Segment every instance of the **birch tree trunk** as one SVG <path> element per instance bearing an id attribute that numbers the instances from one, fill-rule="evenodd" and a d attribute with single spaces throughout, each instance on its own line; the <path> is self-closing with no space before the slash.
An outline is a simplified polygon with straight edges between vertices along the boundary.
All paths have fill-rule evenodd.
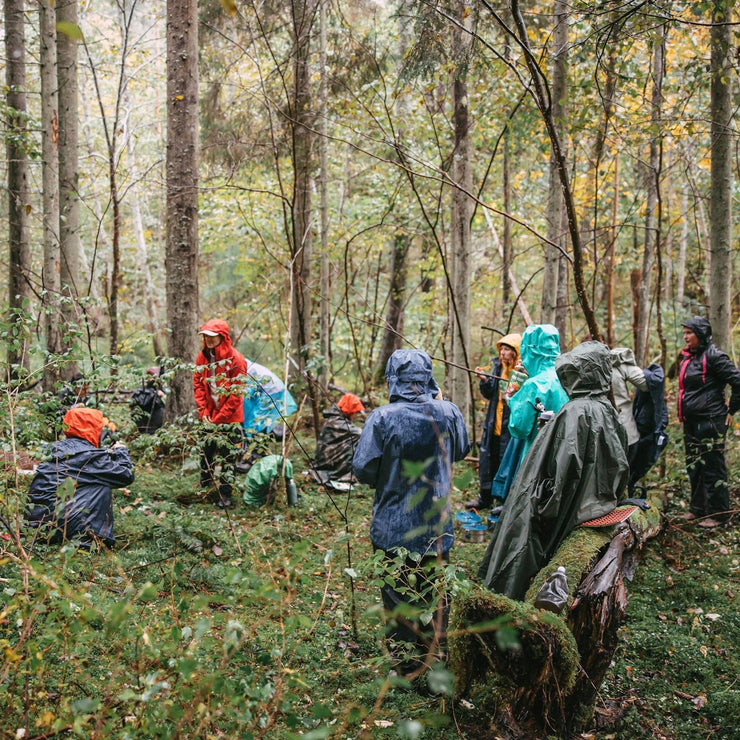
<path id="1" fill-rule="evenodd" d="M 731 349 L 731 287 L 733 270 L 732 257 L 732 188 L 733 124 L 732 80 L 735 73 L 733 69 L 733 39 L 731 21 L 734 0 L 715 0 L 713 4 L 711 35 L 711 162 L 710 231 L 711 270 L 710 276 L 709 316 L 715 343 L 725 349 Z"/>
<path id="2" fill-rule="evenodd" d="M 470 294 L 472 201 L 467 194 L 473 191 L 469 109 L 467 83 L 467 74 L 472 44 L 472 30 L 473 16 L 470 3 L 466 0 L 460 0 L 456 5 L 457 23 L 452 26 L 452 54 L 456 62 L 453 84 L 454 108 L 454 147 L 452 159 L 452 179 L 456 186 L 452 191 L 450 278 L 449 357 L 451 362 L 464 367 L 470 367 L 468 352 L 470 345 Z M 468 372 L 453 365 L 448 367 L 449 392 L 451 400 L 458 406 L 465 419 L 470 415 L 472 396 L 471 379 Z"/>
<path id="3" fill-rule="evenodd" d="M 638 366 L 644 366 L 648 355 L 652 274 L 655 262 L 658 231 L 660 225 L 657 221 L 656 211 L 658 203 L 658 193 L 660 169 L 660 131 L 662 112 L 662 90 L 665 61 L 665 44 L 668 27 L 664 25 L 655 39 L 652 62 L 651 130 L 653 134 L 650 141 L 649 159 L 645 167 L 645 178 L 647 194 L 646 205 L 644 248 L 640 284 L 638 290 L 638 313 L 637 318 L 635 356 Z"/>
<path id="4" fill-rule="evenodd" d="M 170 418 L 184 414 L 194 408 L 191 373 L 185 364 L 193 361 L 196 355 L 199 306 L 198 261 L 198 29 L 197 0 L 167 0 L 167 159 L 166 163 L 167 199 L 166 286 L 168 326 L 170 331 L 168 339 L 168 354 L 180 363 L 173 375 L 167 411 Z"/>
<path id="5" fill-rule="evenodd" d="M 61 376 L 58 360 L 63 351 L 61 306 L 60 301 L 61 284 L 60 279 L 59 208 L 58 107 L 57 51 L 55 10 L 51 0 L 39 0 L 40 82 L 41 90 L 42 191 L 43 231 L 42 304 L 44 319 L 46 357 L 43 376 L 43 389 L 52 393 Z"/>
<path id="6" fill-rule="evenodd" d="M 567 53 L 569 16 L 567 4 L 562 0 L 554 0 L 553 58 L 551 101 L 552 117 L 560 139 L 563 144 L 563 156 L 567 156 L 565 148 L 565 124 L 567 97 L 568 51 Z M 548 240 L 564 249 L 566 245 L 563 227 L 564 202 L 559 170 L 559 163 L 555 151 L 551 147 L 549 170 L 547 207 L 546 216 L 546 236 Z M 541 323 L 557 323 L 559 296 L 563 296 L 559 289 L 561 251 L 549 243 L 545 248 L 545 260 L 540 317 Z M 560 321 L 564 325 L 564 318 L 561 314 Z"/>
<path id="7" fill-rule="evenodd" d="M 5 28 L 7 129 L 6 137 L 8 208 L 8 301 L 11 329 L 7 344 L 7 360 L 12 375 L 21 378 L 30 367 L 28 348 L 30 339 L 23 313 L 28 307 L 24 305 L 31 294 L 29 278 L 31 269 L 29 216 L 30 210 L 29 168 L 27 149 L 28 132 L 26 121 L 26 81 L 24 25 L 24 0 L 5 0 L 4 7 Z"/>

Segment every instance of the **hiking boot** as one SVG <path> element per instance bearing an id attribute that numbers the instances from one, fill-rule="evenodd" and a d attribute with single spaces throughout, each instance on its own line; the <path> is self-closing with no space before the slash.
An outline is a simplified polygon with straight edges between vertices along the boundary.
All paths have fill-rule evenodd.
<path id="1" fill-rule="evenodd" d="M 478 499 L 469 501 L 464 504 L 465 509 L 469 510 L 478 509 L 486 509 L 491 508 L 492 504 L 491 500 L 487 501 L 480 497 Z"/>
<path id="2" fill-rule="evenodd" d="M 724 522 L 714 519 L 710 517 L 697 522 L 697 526 L 706 529 L 712 529 L 725 526 Z"/>

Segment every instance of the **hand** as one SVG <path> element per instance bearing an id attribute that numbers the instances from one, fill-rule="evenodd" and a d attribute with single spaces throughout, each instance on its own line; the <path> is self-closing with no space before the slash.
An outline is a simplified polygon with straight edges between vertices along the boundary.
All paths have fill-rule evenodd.
<path id="1" fill-rule="evenodd" d="M 726 417 L 726 427 L 729 428 L 732 426 L 733 415 L 729 413 L 728 413 Z"/>
<path id="2" fill-rule="evenodd" d="M 126 449 L 126 447 L 124 443 L 120 441 L 116 441 L 111 447 L 110 449 L 119 449 L 121 448 Z"/>
<path id="3" fill-rule="evenodd" d="M 486 379 L 485 368 L 479 366 L 475 368 L 475 372 L 479 379 L 483 380 Z"/>

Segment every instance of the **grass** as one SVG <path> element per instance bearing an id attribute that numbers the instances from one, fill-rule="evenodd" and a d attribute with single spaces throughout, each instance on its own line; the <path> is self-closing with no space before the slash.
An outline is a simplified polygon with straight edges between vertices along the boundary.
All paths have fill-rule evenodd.
<path id="1" fill-rule="evenodd" d="M 1 738 L 81 737 L 450 738 L 486 738 L 485 709 L 416 694 L 388 679 L 388 663 L 383 653 L 377 571 L 368 537 L 373 492 L 360 487 L 332 499 L 299 475 L 300 505 L 221 511 L 210 502 L 180 503 L 181 496 L 197 491 L 197 475 L 190 460 L 151 459 L 137 464 L 137 479 L 129 490 L 115 493 L 117 548 L 109 552 L 35 546 L 27 558 L 13 541 L 3 540 L 0 552 L 0 647 L 3 651 L 0 679 Z M 736 528 L 707 533 L 669 521 L 663 534 L 644 549 L 630 591 L 630 605 L 611 672 L 602 686 L 591 738 L 732 738 L 740 715 L 738 641 L 738 545 Z M 473 579 L 486 543 L 458 542 L 452 554 L 456 589 Z M 465 464 L 456 469 L 455 509 L 476 492 L 473 472 Z M 17 522 L 25 488 L 5 479 L 3 513 Z M 669 517 L 678 513 L 683 494 L 676 479 L 669 476 Z M 668 469 L 680 469 L 678 448 L 672 449 Z"/>

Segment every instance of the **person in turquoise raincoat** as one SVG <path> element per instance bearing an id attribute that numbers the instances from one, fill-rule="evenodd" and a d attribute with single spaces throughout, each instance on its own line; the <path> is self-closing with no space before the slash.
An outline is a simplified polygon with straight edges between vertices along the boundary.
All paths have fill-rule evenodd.
<path id="1" fill-rule="evenodd" d="M 511 439 L 494 479 L 492 493 L 494 499 L 505 500 L 522 461 L 537 435 L 539 428 L 540 409 L 557 413 L 569 399 L 555 371 L 555 363 L 560 353 L 560 339 L 558 329 L 550 324 L 528 326 L 522 337 L 520 351 L 522 363 L 529 377 L 509 400 L 509 414 L 508 429 Z"/>

